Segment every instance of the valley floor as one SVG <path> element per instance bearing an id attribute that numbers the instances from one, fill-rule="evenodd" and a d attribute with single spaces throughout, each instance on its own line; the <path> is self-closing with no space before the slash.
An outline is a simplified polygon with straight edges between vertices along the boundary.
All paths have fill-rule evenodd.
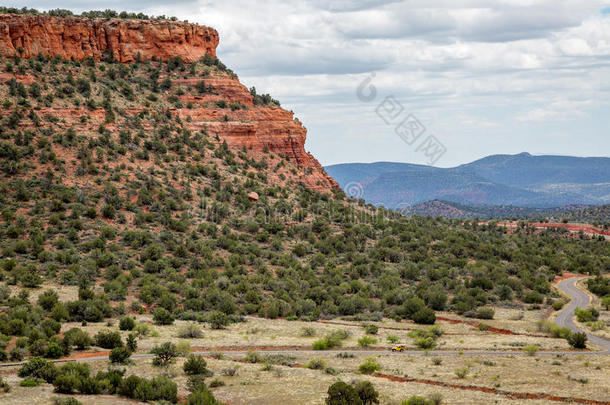
<path id="1" fill-rule="evenodd" d="M 222 331 L 203 328 L 203 337 L 196 339 L 181 339 L 177 337 L 179 328 L 188 323 L 180 320 L 169 326 L 155 326 L 147 316 L 138 316 L 136 321 L 150 324 L 154 332 L 139 341 L 139 355 L 134 355 L 132 364 L 126 366 L 127 373 L 148 377 L 163 374 L 170 376 L 179 386 L 179 396 L 184 399 L 188 394 L 186 377 L 182 370 L 183 357 L 166 369 L 153 367 L 146 352 L 155 345 L 166 341 L 189 342 L 192 351 L 203 352 L 213 376 L 206 379 L 206 384 L 217 379 L 221 384 L 212 390 L 217 399 L 232 404 L 323 404 L 328 387 L 339 379 L 349 383 L 363 378 L 371 381 L 379 393 L 382 404 L 397 404 L 413 395 L 441 394 L 444 404 L 485 404 L 492 403 L 527 404 L 562 403 L 570 398 L 588 400 L 581 403 L 610 403 L 610 355 L 587 352 L 571 352 L 565 340 L 543 337 L 535 324 L 547 315 L 541 311 L 496 308 L 496 319 L 484 322 L 494 331 L 480 329 L 473 320 L 451 314 L 440 314 L 437 323 L 445 333 L 437 339 L 437 349 L 428 353 L 417 350 L 408 334 L 411 330 L 427 328 L 410 323 L 385 320 L 375 323 L 379 329 L 377 335 L 370 335 L 378 342 L 365 349 L 358 347 L 358 339 L 364 336 L 363 322 L 337 320 L 322 322 L 308 322 L 262 319 L 247 316 L 246 322 L 231 325 Z M 32 388 L 20 387 L 15 367 L 4 367 L 0 373 L 12 388 L 9 394 L 0 394 L 2 404 L 47 403 L 59 395 L 52 393 L 52 386 L 47 384 Z M 312 351 L 312 343 L 328 333 L 339 329 L 347 331 L 349 335 L 340 348 L 329 351 Z M 84 404 L 134 403 L 134 401 L 112 396 L 92 396 L 74 395 Z M 372 376 L 358 373 L 359 365 L 371 357 L 381 368 Z M 393 334 L 409 349 L 403 353 L 393 353 L 387 338 Z M 84 327 L 91 335 L 102 329 L 118 330 L 117 325 L 91 324 Z M 107 369 L 108 361 L 88 358 L 93 372 Z M 258 351 L 261 362 L 251 363 L 244 360 L 248 351 Z M 323 369 L 310 369 L 305 366 L 313 359 L 322 359 Z M 541 351 L 526 354 L 523 349 L 538 344 Z M 107 352 L 101 352 L 87 356 L 106 356 Z M 85 357 L 78 352 L 73 352 L 73 356 Z M 62 328 L 77 326 L 68 324 Z"/>

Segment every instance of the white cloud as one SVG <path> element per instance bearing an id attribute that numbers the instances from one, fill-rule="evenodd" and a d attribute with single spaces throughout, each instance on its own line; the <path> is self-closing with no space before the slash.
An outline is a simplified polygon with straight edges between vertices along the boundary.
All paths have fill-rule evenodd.
<path id="1" fill-rule="evenodd" d="M 155 14 L 166 14 L 213 26 L 220 32 L 221 40 L 218 53 L 225 63 L 239 74 L 245 84 L 270 93 L 299 116 L 310 130 L 308 146 L 325 164 L 343 161 L 405 160 L 418 159 L 374 113 L 375 103 L 364 104 L 355 97 L 356 86 L 372 71 L 376 71 L 375 84 L 380 98 L 393 94 L 432 131 L 448 143 L 447 165 L 493 153 L 530 150 L 540 152 L 552 147 L 552 152 L 596 155 L 610 150 L 610 140 L 607 136 L 610 118 L 605 112 L 610 105 L 610 14 L 601 11 L 608 8 L 608 0 L 384 0 L 305 0 L 252 2 L 244 0 L 191 0 L 168 3 L 159 1 L 102 2 L 88 1 L 84 9 L 125 8 Z M 7 6 L 47 8 L 70 7 L 83 8 L 83 3 L 72 0 L 8 2 Z M 563 137 L 549 145 L 552 134 L 569 133 L 577 127 L 581 141 L 576 147 Z"/>
<path id="2" fill-rule="evenodd" d="M 517 117 L 520 121 L 566 121 L 574 118 L 575 117 L 586 117 L 589 115 L 584 111 L 586 107 L 591 105 L 592 101 L 580 101 L 558 100 L 548 104 L 543 107 L 534 109 L 523 114 Z"/>

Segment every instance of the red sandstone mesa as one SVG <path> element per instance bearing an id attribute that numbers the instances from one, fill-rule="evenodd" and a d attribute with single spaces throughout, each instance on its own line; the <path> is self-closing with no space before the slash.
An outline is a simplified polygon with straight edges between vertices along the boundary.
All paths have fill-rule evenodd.
<path id="1" fill-rule="evenodd" d="M 215 56 L 219 38 L 217 31 L 213 28 L 177 21 L 106 19 L 93 19 L 72 17 L 68 18 L 28 15 L 0 15 L 0 56 L 11 56 L 18 54 L 26 59 L 40 53 L 47 56 L 60 56 L 67 59 L 81 60 L 89 56 L 100 59 L 105 51 L 111 51 L 118 61 L 126 63 L 134 62 L 139 52 L 143 58 L 150 59 L 154 57 L 166 60 L 174 56 L 180 56 L 187 62 L 195 61 L 206 54 Z"/>
<path id="2" fill-rule="evenodd" d="M 81 60 L 89 56 L 99 60 L 105 51 L 111 51 L 117 60 L 124 63 L 134 62 L 139 54 L 144 59 L 159 58 L 165 60 L 178 56 L 187 62 L 196 61 L 206 54 L 215 56 L 220 37 L 215 29 L 183 22 L 144 20 L 68 18 L 26 15 L 0 15 L 0 56 L 11 57 L 17 54 L 24 58 L 34 57 L 40 53 L 47 56 L 60 56 L 66 59 Z M 184 104 L 191 103 L 193 108 L 172 109 L 172 114 L 185 119 L 187 127 L 192 130 L 205 130 L 212 135 L 216 135 L 233 148 L 245 148 L 251 153 L 260 154 L 266 151 L 284 156 L 306 172 L 298 178 L 308 187 L 322 192 L 340 188 L 337 184 L 324 170 L 318 161 L 304 149 L 307 130 L 293 117 L 293 113 L 275 106 L 254 106 L 252 95 L 236 76 L 221 73 L 204 78 L 205 82 L 214 89 L 214 93 L 198 96 L 182 96 Z M 92 120 L 91 124 L 104 122 L 104 109 L 91 110 L 73 108 L 43 108 L 38 112 L 43 116 L 50 113 L 63 119 L 66 125 L 85 130 L 86 125 L 79 122 L 82 115 L 88 115 Z M 209 107 L 220 100 L 227 102 L 245 105 L 248 109 L 235 111 L 225 108 Z M 13 78 L 28 85 L 37 78 L 3 73 L 0 77 L 0 83 Z M 185 86 L 194 86 L 203 79 L 175 79 L 174 84 Z M 135 115 L 141 112 L 141 108 L 126 108 L 127 115 Z M 229 120 L 223 120 L 226 115 Z"/>

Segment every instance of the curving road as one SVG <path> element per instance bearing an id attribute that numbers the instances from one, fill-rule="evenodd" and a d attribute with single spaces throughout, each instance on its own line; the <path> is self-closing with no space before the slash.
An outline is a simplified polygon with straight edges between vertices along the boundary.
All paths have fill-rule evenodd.
<path id="1" fill-rule="evenodd" d="M 574 313 L 576 308 L 586 308 L 590 303 L 590 297 L 576 286 L 576 283 L 585 278 L 570 278 L 562 281 L 556 286 L 562 291 L 572 298 L 570 304 L 561 311 L 557 316 L 555 321 L 558 326 L 567 327 L 574 332 L 586 332 L 589 342 L 602 348 L 606 351 L 601 353 L 606 354 L 610 354 L 610 341 L 606 339 L 593 335 L 583 330 L 576 325 L 574 321 Z"/>

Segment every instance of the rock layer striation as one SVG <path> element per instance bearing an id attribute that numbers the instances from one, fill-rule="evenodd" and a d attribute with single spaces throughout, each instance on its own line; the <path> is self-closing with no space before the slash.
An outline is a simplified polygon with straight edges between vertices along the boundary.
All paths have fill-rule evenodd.
<path id="1" fill-rule="evenodd" d="M 94 19 L 73 17 L 66 18 L 38 15 L 0 15 L 0 55 L 5 56 L 19 55 L 26 58 L 42 54 L 46 56 L 60 56 L 66 59 L 81 60 L 89 56 L 99 60 L 106 52 L 110 51 L 119 62 L 128 63 L 135 61 L 139 53 L 142 58 L 149 59 L 156 58 L 165 60 L 178 55 L 188 62 L 192 62 L 207 54 L 215 57 L 219 39 L 217 31 L 212 28 L 184 22 L 163 20 Z"/>

